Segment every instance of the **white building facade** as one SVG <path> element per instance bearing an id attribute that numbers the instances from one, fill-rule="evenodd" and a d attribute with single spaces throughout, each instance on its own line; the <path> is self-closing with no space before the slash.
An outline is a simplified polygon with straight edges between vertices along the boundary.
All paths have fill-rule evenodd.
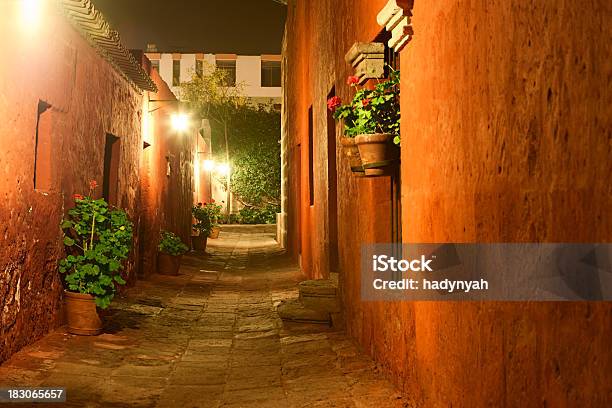
<path id="1" fill-rule="evenodd" d="M 190 81 L 195 74 L 201 73 L 209 67 L 215 67 L 228 71 L 229 85 L 241 84 L 245 97 L 250 98 L 252 102 L 276 105 L 280 110 L 281 96 L 281 55 L 247 55 L 225 54 L 187 53 L 170 53 L 146 52 L 147 57 L 151 60 L 152 64 L 159 72 L 161 77 L 171 88 L 174 94 L 180 98 L 180 83 Z"/>

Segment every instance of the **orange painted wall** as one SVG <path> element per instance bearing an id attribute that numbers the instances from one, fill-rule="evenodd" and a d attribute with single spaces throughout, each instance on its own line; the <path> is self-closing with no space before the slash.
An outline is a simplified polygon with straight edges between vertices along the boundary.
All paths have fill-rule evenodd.
<path id="1" fill-rule="evenodd" d="M 583 4 L 565 1 L 494 1 L 484 2 L 458 1 L 416 2 L 413 11 L 414 38 L 402 52 L 402 210 L 403 241 L 411 242 L 609 242 L 612 238 L 612 188 L 608 180 L 612 171 L 611 118 L 609 45 L 610 29 L 604 18 L 607 6 L 601 0 Z M 605 406 L 612 398 L 609 376 L 612 366 L 608 340 L 612 335 L 612 305 L 608 303 L 524 303 L 360 302 L 359 254 L 361 243 L 389 241 L 388 178 L 358 179 L 351 176 L 346 159 L 337 152 L 340 279 L 347 329 L 418 406 Z M 375 17 L 386 1 L 294 0 L 289 2 L 286 43 L 287 136 L 294 152 L 301 145 L 301 166 L 290 163 L 289 248 L 294 255 L 301 248 L 303 269 L 311 277 L 326 276 L 328 258 L 326 116 L 325 99 L 333 84 L 342 100 L 351 96 L 344 80 L 351 72 L 343 57 L 355 41 L 372 41 L 380 31 Z M 314 114 L 315 156 L 315 206 L 308 209 L 308 109 L 312 104 Z"/>

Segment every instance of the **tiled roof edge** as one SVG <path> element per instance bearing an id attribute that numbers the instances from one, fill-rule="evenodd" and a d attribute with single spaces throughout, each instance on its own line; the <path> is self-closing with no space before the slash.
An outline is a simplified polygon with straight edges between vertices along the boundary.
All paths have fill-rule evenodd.
<path id="1" fill-rule="evenodd" d="M 157 92 L 157 87 L 138 61 L 134 57 L 121 43 L 119 34 L 115 31 L 111 29 L 101 13 L 96 9 L 90 0 L 58 0 L 59 4 L 72 24 L 103 57 L 129 82 L 141 91 L 148 91 Z"/>

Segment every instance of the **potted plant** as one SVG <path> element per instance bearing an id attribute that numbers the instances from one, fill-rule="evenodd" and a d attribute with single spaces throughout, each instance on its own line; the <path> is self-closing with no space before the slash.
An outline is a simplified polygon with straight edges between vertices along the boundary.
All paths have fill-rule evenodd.
<path id="1" fill-rule="evenodd" d="M 61 225 L 64 235 L 64 242 L 66 257 L 60 261 L 59 268 L 66 284 L 65 299 L 69 333 L 84 335 L 98 335 L 101 331 L 102 325 L 96 308 L 106 309 L 116 293 L 117 285 L 123 285 L 127 282 L 121 274 L 123 263 L 128 257 L 132 243 L 132 224 L 123 210 L 110 208 L 105 200 L 91 198 L 97 185 L 96 181 L 90 181 L 90 196 L 74 195 L 75 207 L 68 211 L 68 215 Z"/>
<path id="2" fill-rule="evenodd" d="M 390 76 L 388 80 L 377 83 L 372 89 L 364 88 L 358 89 L 350 104 L 343 105 L 339 97 L 333 97 L 328 100 L 328 107 L 333 113 L 334 118 L 344 122 L 344 136 L 340 141 L 349 159 L 352 171 L 359 171 L 356 158 L 355 145 L 358 150 L 361 164 L 367 176 L 380 175 L 384 173 L 384 167 L 388 166 L 395 159 L 391 141 L 398 145 L 400 145 L 399 72 L 390 68 Z M 358 77 L 350 76 L 347 81 L 350 86 L 357 87 Z"/>
<path id="3" fill-rule="evenodd" d="M 205 251 L 208 237 L 212 230 L 213 225 L 209 210 L 207 209 L 206 204 L 198 203 L 196 206 L 192 207 L 192 214 L 195 221 L 192 228 L 195 233 L 192 237 L 192 246 L 194 251 L 203 252 Z"/>
<path id="4" fill-rule="evenodd" d="M 162 230 L 160 242 L 158 246 L 159 253 L 158 256 L 158 273 L 165 275 L 170 275 L 177 276 L 179 271 L 181 259 L 183 254 L 188 251 L 188 247 L 181 240 L 178 236 L 171 232 Z"/>
<path id="5" fill-rule="evenodd" d="M 212 239 L 217 239 L 221 230 L 220 224 L 219 222 L 222 217 L 222 213 L 223 207 L 215 202 L 213 198 L 210 203 L 203 204 L 204 206 L 209 213 L 209 216 L 212 224 L 212 228 L 210 233 L 209 233 L 208 237 Z"/>

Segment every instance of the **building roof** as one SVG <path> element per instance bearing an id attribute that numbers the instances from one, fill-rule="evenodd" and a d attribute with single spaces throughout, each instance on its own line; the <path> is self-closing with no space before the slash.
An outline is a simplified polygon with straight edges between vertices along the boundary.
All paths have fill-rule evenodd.
<path id="1" fill-rule="evenodd" d="M 126 80 L 139 89 L 156 92 L 157 88 L 153 81 L 134 57 L 121 43 L 119 34 L 114 30 L 112 30 L 102 15 L 94 6 L 90 0 L 58 0 L 61 7 L 73 25 L 87 40 Z"/>

